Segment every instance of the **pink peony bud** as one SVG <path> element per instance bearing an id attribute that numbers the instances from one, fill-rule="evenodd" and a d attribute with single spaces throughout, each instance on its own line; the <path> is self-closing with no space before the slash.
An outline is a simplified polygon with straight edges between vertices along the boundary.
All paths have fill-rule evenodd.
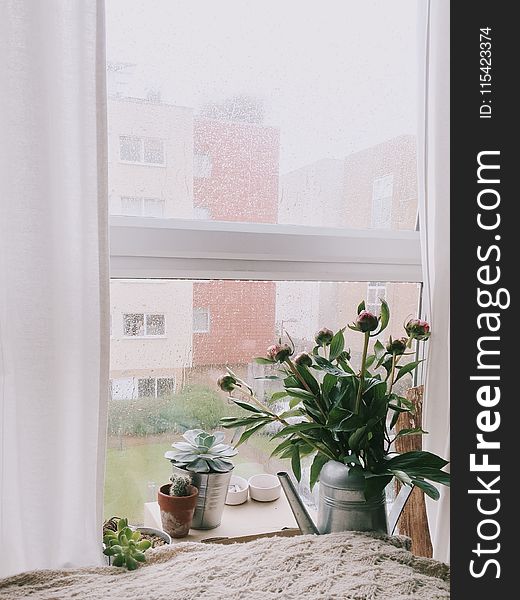
<path id="1" fill-rule="evenodd" d="M 334 336 L 334 332 L 327 328 L 321 328 L 315 335 L 315 341 L 317 345 L 321 346 L 326 345 L 330 345 L 330 344 Z"/>
<path id="2" fill-rule="evenodd" d="M 406 325 L 405 324 L 405 329 L 410 338 L 416 339 L 420 341 L 428 339 L 430 336 L 430 325 L 425 321 L 418 319 L 410 319 Z"/>
<path id="3" fill-rule="evenodd" d="M 267 356 L 268 358 L 277 362 L 283 362 L 292 355 L 292 349 L 286 344 L 275 344 L 267 348 Z"/>
<path id="4" fill-rule="evenodd" d="M 364 309 L 358 316 L 355 322 L 358 330 L 362 332 L 369 332 L 374 331 L 377 329 L 379 321 L 377 317 L 372 313 Z"/>

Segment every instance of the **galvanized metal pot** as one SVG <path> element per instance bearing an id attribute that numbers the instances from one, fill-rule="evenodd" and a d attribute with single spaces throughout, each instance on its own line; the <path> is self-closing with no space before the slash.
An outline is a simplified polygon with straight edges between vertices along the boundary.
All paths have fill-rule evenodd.
<path id="1" fill-rule="evenodd" d="M 191 477 L 193 485 L 198 488 L 199 492 L 195 510 L 191 527 L 194 529 L 213 529 L 220 525 L 232 471 L 221 473 L 197 473 L 180 469 L 172 464 L 173 472 L 177 474 L 184 474 L 188 473 Z"/>
<path id="2" fill-rule="evenodd" d="M 362 473 L 336 461 L 329 461 L 323 467 L 320 474 L 320 482 L 317 526 L 320 534 L 345 531 L 374 531 L 387 532 L 387 520 L 384 491 L 376 498 L 366 501 L 364 494 L 364 487 L 365 479 Z"/>

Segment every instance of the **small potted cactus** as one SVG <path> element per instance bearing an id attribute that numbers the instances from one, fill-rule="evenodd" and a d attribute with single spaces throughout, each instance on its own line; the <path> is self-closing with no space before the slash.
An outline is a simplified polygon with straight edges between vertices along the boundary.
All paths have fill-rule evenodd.
<path id="1" fill-rule="evenodd" d="M 181 538 L 187 536 L 192 523 L 198 495 L 198 489 L 191 484 L 191 478 L 187 475 L 182 475 L 174 474 L 171 479 L 171 483 L 163 485 L 158 492 L 158 500 L 160 511 L 163 530 L 174 538 Z"/>
<path id="2" fill-rule="evenodd" d="M 194 529 L 211 529 L 220 525 L 232 470 L 234 466 L 230 459 L 238 453 L 232 446 L 223 443 L 224 435 L 221 431 L 210 434 L 200 429 L 186 431 L 183 436 L 184 441 L 172 444 L 174 450 L 166 452 L 164 456 L 171 461 L 174 474 L 181 475 L 189 474 L 194 486 L 198 488 L 199 492 L 192 525 Z"/>

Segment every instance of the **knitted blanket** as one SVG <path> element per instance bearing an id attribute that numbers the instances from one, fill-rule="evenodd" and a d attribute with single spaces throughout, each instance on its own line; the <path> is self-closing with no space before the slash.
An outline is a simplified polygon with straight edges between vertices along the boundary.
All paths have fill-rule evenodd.
<path id="1" fill-rule="evenodd" d="M 320 536 L 309 535 L 290 537 L 263 538 L 251 542 L 226 545 L 195 543 L 182 543 L 147 551 L 148 560 L 136 571 L 128 571 L 115 567 L 104 567 L 35 571 L 0 580 L 0 600 L 30 599 L 34 600 L 69 599 L 80 600 L 198 600 L 205 597 L 209 600 L 333 600 L 337 599 L 368 600 L 432 600 L 449 598 L 449 567 L 433 560 L 414 556 L 407 549 L 409 540 L 405 538 L 347 532 Z"/>

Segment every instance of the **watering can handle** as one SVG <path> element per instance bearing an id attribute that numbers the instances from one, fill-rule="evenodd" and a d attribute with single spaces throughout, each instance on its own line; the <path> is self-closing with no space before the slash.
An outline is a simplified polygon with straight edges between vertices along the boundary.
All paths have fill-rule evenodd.
<path id="1" fill-rule="evenodd" d="M 388 534 L 393 535 L 397 525 L 397 523 L 411 494 L 413 490 L 414 486 L 402 485 L 400 490 L 395 500 L 391 511 L 388 517 Z"/>

